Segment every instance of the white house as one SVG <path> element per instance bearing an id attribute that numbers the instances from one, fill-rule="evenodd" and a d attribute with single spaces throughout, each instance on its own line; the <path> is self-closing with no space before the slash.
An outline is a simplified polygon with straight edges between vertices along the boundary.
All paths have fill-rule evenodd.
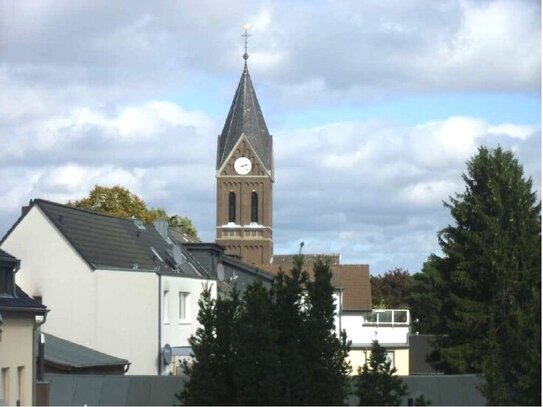
<path id="1" fill-rule="evenodd" d="M 30 295 L 46 303 L 51 311 L 47 321 L 42 328 L 44 332 L 107 354 L 128 360 L 130 364 L 127 374 L 175 374 L 175 359 L 190 354 L 188 339 L 197 329 L 197 302 L 204 287 L 208 286 L 216 297 L 216 282 L 184 248 L 169 239 L 162 224 L 156 228 L 131 219 L 123 219 L 37 199 L 24 208 L 21 216 L 0 242 L 0 247 L 20 259 L 22 266 L 18 274 L 18 284 Z"/>

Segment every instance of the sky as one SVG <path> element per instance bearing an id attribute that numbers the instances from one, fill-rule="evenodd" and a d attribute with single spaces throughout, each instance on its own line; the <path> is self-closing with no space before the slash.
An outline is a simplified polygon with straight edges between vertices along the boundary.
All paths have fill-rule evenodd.
<path id="1" fill-rule="evenodd" d="M 398 267 L 417 273 L 430 253 L 439 253 L 437 232 L 453 221 L 442 202 L 465 189 L 461 177 L 467 162 L 480 145 L 512 149 L 541 196 L 541 12 L 539 0 L 280 1 L 80 0 L 0 0 L 0 236 L 8 230 L 30 199 L 41 198 L 63 203 L 86 196 L 94 185 L 123 185 L 144 199 L 148 205 L 191 218 L 204 241 L 215 240 L 215 163 L 217 142 L 243 69 L 243 24 L 250 21 L 248 67 L 274 144 L 275 170 L 274 199 L 274 249 L 277 254 L 294 253 L 303 240 L 305 253 L 339 253 L 343 263 L 368 263 L 373 275 Z"/>

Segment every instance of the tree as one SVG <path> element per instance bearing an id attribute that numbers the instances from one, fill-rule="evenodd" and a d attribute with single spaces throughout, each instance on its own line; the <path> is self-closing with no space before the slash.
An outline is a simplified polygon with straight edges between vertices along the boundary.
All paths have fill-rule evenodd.
<path id="1" fill-rule="evenodd" d="M 176 215 L 170 217 L 163 208 L 148 208 L 145 202 L 139 197 L 127 189 L 119 185 L 110 187 L 95 185 L 87 197 L 74 201 L 70 201 L 66 204 L 79 208 L 93 210 L 102 213 L 118 217 L 127 218 L 136 218 L 148 224 L 160 219 L 169 221 L 170 226 L 177 227 L 190 237 L 198 239 L 197 231 L 189 218 Z"/>
<path id="2" fill-rule="evenodd" d="M 198 320 L 201 326 L 189 341 L 193 352 L 193 364 L 185 363 L 184 368 L 189 380 L 179 398 L 184 404 L 232 405 L 323 405 L 344 404 L 347 393 L 350 366 L 346 359 L 349 348 L 344 331 L 339 339 L 335 333 L 334 319 L 335 309 L 329 262 L 318 261 L 314 268 L 314 279 L 310 282 L 308 275 L 303 269 L 303 258 L 299 255 L 290 273 L 280 273 L 270 291 L 259 282 L 249 285 L 241 297 L 237 291 L 225 298 L 212 299 L 209 290 L 205 291 L 201 299 Z"/>
<path id="3" fill-rule="evenodd" d="M 407 270 L 400 268 L 395 268 L 395 269 L 388 271 L 382 276 L 371 276 L 370 279 L 373 303 L 374 307 L 387 308 L 401 308 L 408 307 L 410 295 L 414 284 L 414 280 Z"/>
<path id="4" fill-rule="evenodd" d="M 206 287 L 203 291 L 199 303 L 198 321 L 200 325 L 195 334 L 189 338 L 193 356 L 192 363 L 184 362 L 183 366 L 184 373 L 190 378 L 183 390 L 177 397 L 184 405 L 239 405 L 239 401 L 233 375 L 235 368 L 238 350 L 235 338 L 239 328 L 240 303 L 239 294 L 235 289 L 228 298 L 213 300 L 210 287 Z"/>
<path id="5" fill-rule="evenodd" d="M 396 406 L 400 404 L 403 397 L 408 395 L 407 386 L 399 377 L 395 375 L 397 369 L 391 367 L 391 361 L 387 358 L 386 351 L 383 347 L 379 345 L 378 341 L 374 339 L 369 360 L 363 367 L 358 369 L 358 374 L 355 379 L 355 388 L 356 395 L 359 399 L 359 405 L 375 405 Z"/>
<path id="6" fill-rule="evenodd" d="M 331 283 L 332 276 L 329 259 L 323 259 L 319 258 L 313 268 L 313 279 L 307 282 L 307 304 L 308 302 L 306 329 L 309 334 L 309 340 L 306 346 L 307 359 L 305 364 L 309 366 L 309 382 L 307 403 L 311 405 L 337 405 L 344 404 L 350 387 L 349 375 L 351 371 L 351 366 L 347 359 L 350 347 L 350 343 L 347 339 L 345 331 L 341 332 L 338 339 L 335 326 L 336 306 L 333 295 L 334 289 Z"/>
<path id="7" fill-rule="evenodd" d="M 467 173 L 463 175 L 466 190 L 450 198 L 445 205 L 451 212 L 454 222 L 439 233 L 439 242 L 444 256 L 433 261 L 438 274 L 434 280 L 437 284 L 436 295 L 442 295 L 440 310 L 442 337 L 438 345 L 443 368 L 448 372 L 482 372 L 484 379 L 483 392 L 490 404 L 535 405 L 541 402 L 541 232 L 540 205 L 532 188 L 531 179 L 525 180 L 522 167 L 512 153 L 498 148 L 490 150 L 481 146 L 477 155 L 467 162 Z M 432 271 L 428 269 L 422 272 L 430 279 Z"/>

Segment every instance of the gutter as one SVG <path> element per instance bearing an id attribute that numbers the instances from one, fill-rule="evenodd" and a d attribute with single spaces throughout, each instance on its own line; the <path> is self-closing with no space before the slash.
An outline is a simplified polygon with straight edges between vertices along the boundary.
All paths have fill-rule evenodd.
<path id="1" fill-rule="evenodd" d="M 36 389 L 38 380 L 43 382 L 44 364 L 44 345 L 41 340 L 41 326 L 46 323 L 47 317 L 47 313 L 50 311 L 46 309 L 44 311 L 42 320 L 38 322 L 34 321 L 32 347 L 32 365 L 32 405 L 36 405 Z M 39 346 L 39 363 L 36 363 L 34 356 L 36 353 L 36 333 L 40 331 Z M 39 372 L 35 371 L 39 369 Z"/>
<path id="2" fill-rule="evenodd" d="M 158 374 L 160 377 L 162 370 L 161 345 L 162 333 L 162 306 L 161 302 L 162 298 L 161 278 L 162 276 L 160 272 L 156 269 L 156 273 L 158 277 L 158 357 Z"/>

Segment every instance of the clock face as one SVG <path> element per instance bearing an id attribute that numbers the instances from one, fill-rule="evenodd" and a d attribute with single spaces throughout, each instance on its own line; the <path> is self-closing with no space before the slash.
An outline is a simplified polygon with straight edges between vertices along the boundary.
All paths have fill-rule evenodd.
<path id="1" fill-rule="evenodd" d="M 249 173 L 251 171 L 252 165 L 251 161 L 247 158 L 245 157 L 241 157 L 236 160 L 234 164 L 234 168 L 237 173 L 241 175 L 245 175 Z"/>

